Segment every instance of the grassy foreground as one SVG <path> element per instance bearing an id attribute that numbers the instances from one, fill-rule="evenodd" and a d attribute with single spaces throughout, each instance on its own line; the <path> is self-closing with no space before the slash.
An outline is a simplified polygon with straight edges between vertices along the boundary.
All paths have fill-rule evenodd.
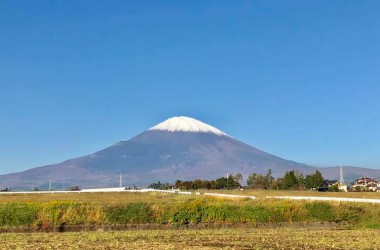
<path id="1" fill-rule="evenodd" d="M 203 230 L 146 230 L 115 232 L 92 232 L 70 233 L 58 233 L 0 234 L 0 249 L 380 249 L 380 230 L 311 230 L 301 229 L 297 230 L 283 229 L 205 229 Z"/>
<path id="2" fill-rule="evenodd" d="M 262 199 L 257 200 L 243 199 L 225 199 L 209 197 L 187 197 L 172 196 L 170 200 L 162 200 L 154 202 L 108 203 L 96 203 L 65 201 L 35 202 L 18 202 L 0 203 L 0 228 L 3 232 L 12 231 L 12 228 L 23 227 L 31 228 L 37 231 L 48 231 L 71 226 L 81 226 L 85 228 L 102 225 L 140 225 L 145 224 L 168 225 L 174 228 L 182 226 L 204 224 L 238 224 L 242 223 L 252 225 L 286 223 L 331 222 L 342 224 L 351 228 L 380 228 L 380 204 L 322 202 L 316 202 Z"/>
<path id="3" fill-rule="evenodd" d="M 165 201 L 167 202 L 187 200 L 190 197 L 161 193 L 124 193 L 126 192 L 118 193 L 71 193 L 69 192 L 65 194 L 38 194 L 37 192 L 34 194 L 18 194 L 14 195 L 4 194 L 0 195 L 0 203 L 7 202 L 37 202 L 60 201 L 69 201 L 87 203 L 93 202 L 107 204 L 136 203 L 136 202 L 153 203 Z M 319 196 L 353 198 L 365 198 L 380 199 L 380 192 L 321 192 L 309 191 L 275 190 L 208 190 L 205 192 L 211 192 L 232 194 L 256 196 L 256 198 L 261 199 L 267 196 Z M 203 194 L 205 191 L 201 191 Z"/>

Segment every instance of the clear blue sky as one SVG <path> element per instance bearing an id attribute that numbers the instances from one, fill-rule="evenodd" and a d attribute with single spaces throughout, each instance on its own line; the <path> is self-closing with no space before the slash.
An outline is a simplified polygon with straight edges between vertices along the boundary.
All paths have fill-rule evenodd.
<path id="1" fill-rule="evenodd" d="M 34 167 L 55 163 L 94 152 L 121 140 L 127 140 L 148 128 L 172 116 L 182 115 L 191 116 L 210 124 L 251 145 L 284 158 L 317 166 L 346 165 L 380 168 L 380 1 L 321 0 L 311 1 L 193 1 L 94 1 L 21 1 L 1 0 L 0 8 L 0 174 L 19 171 Z"/>

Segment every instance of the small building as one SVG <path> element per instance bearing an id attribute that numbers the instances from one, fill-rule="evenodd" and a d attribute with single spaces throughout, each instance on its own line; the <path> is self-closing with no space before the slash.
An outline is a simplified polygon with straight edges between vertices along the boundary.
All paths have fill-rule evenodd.
<path id="1" fill-rule="evenodd" d="M 341 182 L 338 186 L 339 191 L 348 192 L 348 186 L 344 184 L 341 184 Z"/>
<path id="2" fill-rule="evenodd" d="M 352 186 L 353 189 L 359 191 L 377 191 L 378 188 L 380 183 L 376 180 L 372 178 L 364 177 L 363 177 L 356 180 L 355 181 Z"/>
<path id="3" fill-rule="evenodd" d="M 337 180 L 326 180 L 326 182 L 329 188 L 330 187 L 334 185 L 339 185 L 339 181 Z"/>
<path id="4" fill-rule="evenodd" d="M 336 180 L 323 180 L 323 183 L 322 184 L 317 190 L 321 192 L 325 192 L 329 190 L 329 188 L 335 185 L 339 186 L 339 182 Z"/>

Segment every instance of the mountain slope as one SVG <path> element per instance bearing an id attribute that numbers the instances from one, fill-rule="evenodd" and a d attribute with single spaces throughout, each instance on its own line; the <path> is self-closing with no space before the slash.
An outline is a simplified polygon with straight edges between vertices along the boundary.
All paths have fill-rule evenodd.
<path id="1" fill-rule="evenodd" d="M 35 168 L 22 172 L 0 176 L 0 180 L 3 187 L 20 187 L 29 188 L 35 186 L 46 186 L 51 179 L 54 187 L 61 188 L 71 185 L 78 185 L 82 187 L 102 187 L 119 185 L 119 173 L 123 174 L 124 185 L 144 185 L 158 181 L 173 182 L 178 179 L 189 180 L 197 178 L 208 179 L 224 176 L 228 173 L 242 173 L 244 177 L 253 172 L 265 174 L 271 168 L 274 176 L 281 176 L 288 170 L 297 169 L 306 174 L 313 172 L 316 168 L 280 158 L 257 149 L 235 139 L 218 129 L 189 117 L 173 117 L 155 126 L 127 141 L 122 141 L 95 153 L 85 156 L 65 161 L 61 163 Z"/>

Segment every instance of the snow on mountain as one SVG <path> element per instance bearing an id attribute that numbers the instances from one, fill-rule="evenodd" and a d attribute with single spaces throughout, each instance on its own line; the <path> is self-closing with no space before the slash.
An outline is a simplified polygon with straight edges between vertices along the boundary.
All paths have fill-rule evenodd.
<path id="1" fill-rule="evenodd" d="M 216 179 L 228 173 L 241 173 L 245 179 L 251 173 L 266 174 L 270 168 L 274 177 L 280 177 L 287 171 L 295 169 L 307 174 L 315 172 L 316 168 L 278 157 L 246 144 L 231 137 L 220 130 L 193 118 L 183 117 L 173 117 L 126 141 L 122 141 L 96 152 L 80 157 L 64 161 L 60 163 L 34 168 L 21 172 L 4 175 L 0 175 L 0 184 L 5 187 L 29 189 L 33 187 L 47 188 L 51 180 L 55 188 L 65 189 L 64 187 L 77 185 L 82 188 L 105 187 L 114 187 L 119 185 L 120 173 L 123 173 L 123 181 L 129 185 L 145 185 L 159 181 L 173 183 L 177 180 Z M 354 179 L 359 176 L 380 176 L 380 170 L 376 170 L 352 168 L 345 168 L 346 179 Z M 339 175 L 339 168 L 319 169 L 325 178 L 330 179 Z"/>
<path id="2" fill-rule="evenodd" d="M 149 129 L 148 130 L 148 131 L 152 131 L 156 130 L 174 132 L 190 132 L 207 133 L 211 133 L 216 134 L 222 136 L 226 136 L 230 137 L 230 136 L 218 129 L 212 126 L 195 119 L 190 117 L 182 116 L 178 116 L 180 117 L 174 117 L 170 118 L 159 124 Z"/>

